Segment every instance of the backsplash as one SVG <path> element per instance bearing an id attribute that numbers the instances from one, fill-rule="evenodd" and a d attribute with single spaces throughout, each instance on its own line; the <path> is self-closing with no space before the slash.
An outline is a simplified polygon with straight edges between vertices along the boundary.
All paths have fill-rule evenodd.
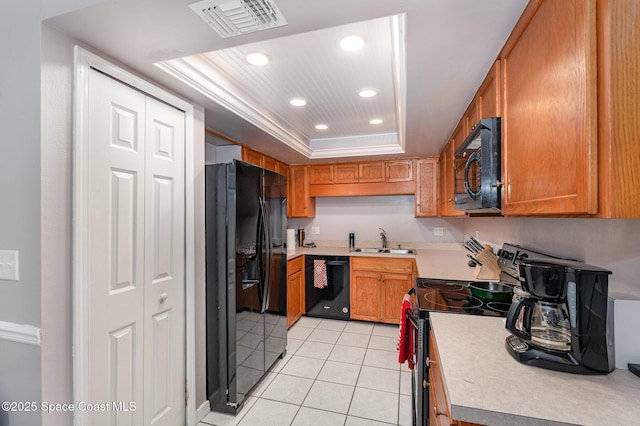
<path id="1" fill-rule="evenodd" d="M 360 197 L 317 197 L 316 202 L 316 217 L 312 219 L 288 219 L 288 228 L 304 228 L 307 241 L 343 240 L 347 246 L 349 233 L 355 233 L 356 245 L 366 241 L 380 241 L 380 228 L 384 229 L 388 236 L 388 244 L 391 248 L 399 243 L 411 242 L 444 243 L 461 242 L 463 238 L 463 218 L 414 218 L 414 196 L 362 196 Z M 434 228 L 443 228 L 443 236 L 434 236 Z M 317 235 L 312 233 L 314 227 L 318 227 L 321 231 Z"/>
<path id="2" fill-rule="evenodd" d="M 464 234 L 475 236 L 476 231 L 479 231 L 480 240 L 491 244 L 495 247 L 500 247 L 503 242 L 515 243 L 528 248 L 564 257 L 576 258 L 587 263 L 611 270 L 613 274 L 610 278 L 610 292 L 640 297 L 640 220 L 628 219 L 516 218 L 504 218 L 500 217 L 488 218 L 475 217 L 464 219 Z"/>
<path id="3" fill-rule="evenodd" d="M 389 240 L 388 244 L 391 248 L 399 243 L 462 243 L 466 236 L 476 236 L 477 230 L 480 241 L 489 243 L 497 250 L 505 241 L 557 255 L 574 258 L 611 270 L 613 274 L 610 279 L 610 293 L 622 294 L 640 298 L 640 220 L 627 219 L 517 218 L 491 217 L 455 218 L 414 218 L 414 196 L 369 196 L 365 197 L 320 197 L 316 199 L 316 217 L 311 219 L 289 219 L 288 228 L 305 228 L 306 241 L 330 242 L 341 241 L 348 245 L 348 233 L 355 233 L 356 245 L 380 241 L 380 228 L 386 229 Z M 443 228 L 443 236 L 434 236 L 434 228 Z M 314 227 L 320 228 L 320 235 L 311 234 Z"/>

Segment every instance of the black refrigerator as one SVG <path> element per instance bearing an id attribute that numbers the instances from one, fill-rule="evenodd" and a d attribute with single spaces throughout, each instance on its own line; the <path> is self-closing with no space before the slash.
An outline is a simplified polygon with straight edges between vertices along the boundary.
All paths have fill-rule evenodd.
<path id="1" fill-rule="evenodd" d="M 284 245 L 286 232 L 286 177 L 237 160 L 232 163 L 205 166 L 206 284 L 206 313 L 207 393 L 212 410 L 233 413 L 239 411 L 247 395 L 277 360 L 285 354 L 287 330 L 286 307 L 286 249 Z"/>

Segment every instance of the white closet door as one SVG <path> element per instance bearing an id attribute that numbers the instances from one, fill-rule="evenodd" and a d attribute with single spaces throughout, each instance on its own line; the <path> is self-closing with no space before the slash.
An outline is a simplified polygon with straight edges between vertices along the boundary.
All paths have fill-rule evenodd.
<path id="1" fill-rule="evenodd" d="M 144 231 L 145 95 L 92 70 L 90 77 L 89 112 L 90 140 L 90 194 L 88 202 L 89 216 L 89 269 L 90 315 L 89 402 L 96 404 L 109 404 L 110 411 L 94 411 L 89 413 L 90 425 L 143 425 L 143 413 L 139 406 L 135 411 L 115 411 L 110 404 L 135 402 L 140 406 L 143 400 L 143 360 L 144 255 L 145 235 Z"/>
<path id="2" fill-rule="evenodd" d="M 185 256 L 184 215 L 184 113 L 152 98 L 146 98 L 146 134 L 147 148 L 146 152 L 145 225 L 145 264 L 144 373 L 145 379 L 144 402 L 145 424 L 174 426 L 184 423 L 185 395 L 185 373 L 184 369 L 185 339 L 185 304 L 184 297 L 185 281 L 184 260 Z"/>
<path id="3" fill-rule="evenodd" d="M 89 215 L 90 320 L 89 387 L 90 403 L 108 405 L 109 409 L 89 412 L 90 425 L 176 425 L 185 423 L 185 353 L 184 140 L 184 113 L 153 99 L 98 72 L 91 71 L 89 85 L 90 179 Z"/>

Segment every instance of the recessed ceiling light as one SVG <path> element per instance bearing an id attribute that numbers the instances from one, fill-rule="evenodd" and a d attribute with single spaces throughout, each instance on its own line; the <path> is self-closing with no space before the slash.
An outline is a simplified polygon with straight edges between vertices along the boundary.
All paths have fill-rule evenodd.
<path id="1" fill-rule="evenodd" d="M 251 53 L 247 54 L 245 58 L 246 62 L 252 65 L 259 66 L 263 66 L 269 63 L 270 60 L 268 56 L 262 53 L 253 52 L 255 53 Z"/>
<path id="2" fill-rule="evenodd" d="M 381 119 L 375 118 L 377 119 L 371 119 L 369 122 L 370 124 L 375 125 L 382 124 L 383 122 L 383 120 Z"/>
<path id="3" fill-rule="evenodd" d="M 341 38 L 340 44 L 341 48 L 347 51 L 354 51 L 359 49 L 363 47 L 364 43 L 364 39 L 362 37 L 355 35 L 345 36 L 342 40 Z"/>
<path id="4" fill-rule="evenodd" d="M 378 93 L 377 90 L 369 88 L 365 89 L 363 89 L 358 92 L 359 96 L 365 98 L 375 97 Z"/>
<path id="5" fill-rule="evenodd" d="M 303 98 L 291 98 L 289 101 L 290 104 L 294 106 L 303 106 L 307 104 L 307 101 Z"/>
<path id="6" fill-rule="evenodd" d="M 328 125 L 324 124 L 319 124 L 315 126 L 315 129 L 320 130 L 326 130 L 328 129 Z"/>

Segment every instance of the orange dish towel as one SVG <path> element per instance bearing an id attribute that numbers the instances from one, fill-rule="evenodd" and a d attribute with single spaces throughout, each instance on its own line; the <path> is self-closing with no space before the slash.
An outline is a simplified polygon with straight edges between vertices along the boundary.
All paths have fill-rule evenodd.
<path id="1" fill-rule="evenodd" d="M 321 259 L 314 259 L 314 287 L 317 288 L 322 289 L 328 286 L 327 269 L 325 260 Z"/>
<path id="2" fill-rule="evenodd" d="M 413 370 L 414 366 L 413 362 L 410 360 L 413 350 L 413 340 L 414 332 L 412 324 L 407 318 L 407 314 L 412 311 L 410 297 L 407 293 L 404 297 L 402 302 L 401 319 L 399 330 L 399 336 L 397 346 L 399 353 L 398 361 L 401 365 L 406 361 L 410 361 L 407 363 L 409 369 Z"/>

